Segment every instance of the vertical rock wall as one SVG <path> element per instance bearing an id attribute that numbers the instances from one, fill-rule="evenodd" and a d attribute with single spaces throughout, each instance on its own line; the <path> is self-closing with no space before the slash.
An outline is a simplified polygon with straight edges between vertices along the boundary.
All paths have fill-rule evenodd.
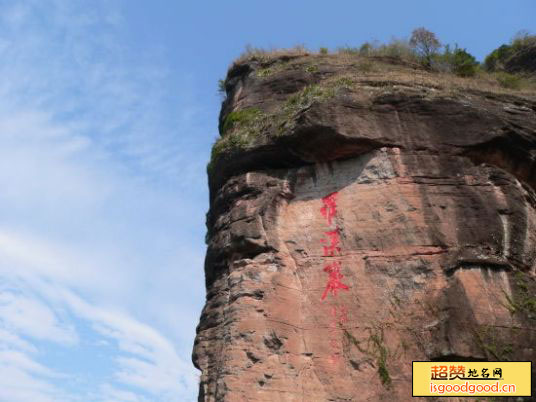
<path id="1" fill-rule="evenodd" d="M 231 68 L 227 81 L 228 98 L 222 109 L 222 126 L 231 112 L 255 109 L 255 117 L 236 122 L 223 136 L 247 135 L 247 143 L 223 149 L 210 165 L 211 208 L 207 216 L 206 303 L 199 323 L 193 356 L 194 364 L 201 369 L 200 401 L 411 401 L 411 360 L 536 360 L 536 162 L 536 102 L 529 96 L 464 92 L 415 84 L 386 82 L 382 74 L 373 79 L 355 70 L 348 62 L 325 57 L 277 60 L 268 66 L 252 61 Z M 273 75 L 259 76 L 258 70 L 269 68 L 278 69 Z M 289 97 L 293 96 L 300 107 L 289 109 Z M 318 93 L 310 99 L 299 99 L 312 89 Z M 314 64 L 314 74 L 306 71 Z M 410 70 L 407 74 L 426 74 Z"/>

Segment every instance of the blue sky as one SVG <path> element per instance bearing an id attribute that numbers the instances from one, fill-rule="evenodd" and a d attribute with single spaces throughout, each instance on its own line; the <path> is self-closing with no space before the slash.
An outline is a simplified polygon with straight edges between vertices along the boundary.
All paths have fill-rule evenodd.
<path id="1" fill-rule="evenodd" d="M 435 32 L 444 43 L 460 43 L 481 60 L 492 49 L 509 40 L 520 28 L 535 32 L 536 3 L 532 1 L 491 2 L 487 1 L 334 1 L 208 2 L 152 1 L 0 0 L 0 401 L 195 401 L 198 375 L 190 360 L 195 329 L 204 299 L 204 217 L 208 207 L 205 167 L 216 134 L 220 99 L 217 94 L 217 80 L 223 78 L 230 62 L 249 44 L 260 47 L 285 47 L 301 44 L 311 48 L 360 45 L 363 41 L 407 37 L 414 27 L 424 26 Z"/>

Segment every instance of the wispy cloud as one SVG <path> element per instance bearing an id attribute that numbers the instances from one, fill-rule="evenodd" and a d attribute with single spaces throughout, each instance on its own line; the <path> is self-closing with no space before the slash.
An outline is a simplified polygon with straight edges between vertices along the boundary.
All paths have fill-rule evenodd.
<path id="1" fill-rule="evenodd" d="M 2 321 L 3 327 L 13 332 L 31 337 L 36 339 L 53 341 L 69 345 L 76 344 L 78 340 L 77 336 L 72 327 L 63 325 L 54 312 L 43 303 L 39 302 L 34 298 L 8 291 L 4 291 L 0 296 L 0 320 Z"/>
<path id="2" fill-rule="evenodd" d="M 100 347 L 105 347 L 111 354 L 102 359 L 113 368 L 111 376 L 102 378 L 102 383 L 92 384 L 106 393 L 92 396 L 97 400 L 116 400 L 127 395 L 134 395 L 137 399 L 129 396 L 126 400 L 144 400 L 149 395 L 149 400 L 178 401 L 190 400 L 196 391 L 197 377 L 189 363 L 179 356 L 174 345 L 154 328 L 137 320 L 114 308 L 96 307 L 67 289 L 42 282 L 35 281 L 31 290 L 19 283 L 17 288 L 23 295 L 15 296 L 10 292 L 2 292 L 0 314 L 2 318 L 0 333 L 7 335 L 0 338 L 0 371 L 3 384 L 0 393 L 2 399 L 13 401 L 45 400 L 87 400 L 90 391 L 83 386 L 75 390 L 62 389 L 61 384 L 72 381 L 84 383 L 84 370 L 58 371 L 47 367 L 47 344 L 39 343 L 43 339 L 70 348 L 69 353 L 72 359 L 77 359 L 77 346 L 89 347 L 97 354 Z M 65 322 L 90 325 L 91 330 L 81 334 L 73 327 L 64 327 Z M 100 343 L 88 346 L 93 339 L 108 340 L 104 345 Z M 39 300 L 47 300 L 55 309 L 50 309 L 45 302 Z M 10 308 L 19 309 L 18 314 L 13 314 Z M 63 312 L 63 320 L 56 317 Z M 30 294 L 41 296 L 31 298 Z M 66 313 L 73 316 L 70 320 Z M 27 399 L 31 394 L 33 399 Z"/>
<path id="3" fill-rule="evenodd" d="M 205 157 L 198 157 L 199 144 L 191 139 L 201 130 L 196 123 L 203 110 L 186 75 L 179 96 L 172 91 L 168 68 L 156 49 L 147 49 L 146 55 L 133 55 L 123 37 L 125 28 L 120 3 L 105 1 L 86 2 L 54 0 L 43 2 L 30 0 L 0 6 L 0 188 L 0 337 L 0 400 L 16 401 L 182 401 L 193 400 L 196 390 L 196 374 L 189 360 L 195 325 L 202 300 L 202 227 L 206 195 L 203 189 Z"/>

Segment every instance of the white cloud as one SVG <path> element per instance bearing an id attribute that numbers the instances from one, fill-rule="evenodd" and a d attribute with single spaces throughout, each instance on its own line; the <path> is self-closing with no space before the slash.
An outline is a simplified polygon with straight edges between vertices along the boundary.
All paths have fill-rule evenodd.
<path id="1" fill-rule="evenodd" d="M 8 365 L 0 360 L 0 400 L 12 402 L 50 402 L 67 401 L 65 395 L 56 387 L 52 385 L 47 381 L 39 378 L 13 365 Z"/>
<path id="2" fill-rule="evenodd" d="M 190 362 L 191 343 L 203 296 L 202 262 L 204 247 L 201 242 L 206 199 L 205 191 L 191 191 L 204 181 L 204 159 L 194 154 L 197 144 L 177 130 L 193 135 L 200 110 L 193 95 L 186 90 L 177 97 L 165 83 L 170 78 L 164 63 L 150 50 L 131 64 L 126 44 L 119 39 L 125 21 L 118 7 L 107 0 L 87 3 L 56 0 L 47 2 L 31 1 L 0 5 L 0 189 L 0 210 L 5 211 L 0 226 L 0 400 L 19 401 L 193 401 L 197 390 L 197 376 Z"/>
<path id="3" fill-rule="evenodd" d="M 105 384 L 100 387 L 100 400 L 103 402 L 145 402 L 149 400 L 136 394 L 131 392 L 118 389 L 109 384 Z"/>
<path id="4" fill-rule="evenodd" d="M 9 350 L 2 350 L 0 353 L 0 361 L 7 366 L 16 367 L 22 371 L 37 374 L 42 376 L 51 377 L 65 377 L 56 373 L 44 366 L 36 362 L 30 358 L 25 354 L 17 351 Z"/>
<path id="5" fill-rule="evenodd" d="M 59 294 L 73 313 L 93 324 L 94 329 L 106 337 L 115 340 L 121 352 L 115 359 L 118 364 L 118 370 L 115 375 L 120 383 L 136 387 L 145 391 L 165 398 L 160 400 L 173 401 L 181 401 L 194 394 L 197 390 L 197 376 L 191 364 L 183 360 L 177 353 L 173 344 L 155 329 L 134 319 L 123 313 L 109 309 L 98 308 L 86 302 L 71 292 L 64 290 Z"/>
<path id="6" fill-rule="evenodd" d="M 110 345 L 110 340 L 115 346 L 113 355 L 109 356 L 110 362 L 116 364 L 113 376 L 116 385 L 110 388 L 109 383 L 101 384 L 106 392 L 95 397 L 100 400 L 125 400 L 144 401 L 144 394 L 152 395 L 152 400 L 175 401 L 193 400 L 193 396 L 197 390 L 197 376 L 191 364 L 178 355 L 175 346 L 164 336 L 151 326 L 142 323 L 119 311 L 109 308 L 98 307 L 85 301 L 69 290 L 37 281 L 31 291 L 22 284 L 18 286 L 27 294 L 31 293 L 49 300 L 56 310 L 67 312 L 78 322 L 86 323 L 102 336 L 101 340 L 108 340 L 102 345 L 95 345 L 95 349 Z M 74 375 L 57 372 L 36 361 L 35 357 L 43 356 L 32 344 L 21 339 L 17 333 L 58 343 L 65 343 L 73 349 L 77 346 L 73 342 L 78 341 L 72 328 L 66 329 L 59 324 L 56 311 L 53 311 L 26 295 L 16 295 L 5 291 L 0 297 L 0 314 L 2 325 L 0 342 L 0 400 L 23 401 L 31 395 L 38 396 L 37 400 L 58 400 L 56 395 L 62 394 L 62 400 L 74 400 L 81 396 L 75 394 L 67 395 L 49 380 Z M 76 360 L 76 349 L 72 353 L 72 357 Z M 144 391 L 140 395 L 133 390 Z M 126 386 L 131 390 L 120 389 Z"/>
<path id="7" fill-rule="evenodd" d="M 0 327 L 0 338 L 2 341 L 0 344 L 0 348 L 5 349 L 5 348 L 17 350 L 25 352 L 33 353 L 37 353 L 37 348 L 29 342 L 26 341 L 16 334 Z"/>
<path id="8" fill-rule="evenodd" d="M 31 323 L 26 320 L 31 317 L 23 315 L 14 318 L 11 313 L 5 314 L 5 311 L 0 311 L 0 316 L 2 320 L 0 331 L 0 400 L 15 402 L 37 401 L 42 402 L 66 400 L 67 396 L 50 380 L 65 379 L 66 375 L 59 373 L 36 361 L 32 356 L 38 353 L 37 347 L 30 343 L 20 338 L 17 332 L 28 333 L 38 338 L 48 337 L 57 333 L 61 339 L 53 341 L 72 341 L 69 337 L 70 333 L 62 333 L 60 329 L 47 321 L 42 328 L 37 323 Z M 15 326 L 10 325 L 9 319 L 15 322 Z M 32 301 L 33 307 L 34 309 L 36 303 Z M 23 305 L 23 309 L 29 307 Z"/>
<path id="9" fill-rule="evenodd" d="M 18 294 L 10 292 L 0 292 L 0 321 L 5 329 L 9 329 L 13 332 L 25 335 L 36 339 L 52 341 L 68 345 L 72 345 L 77 343 L 78 339 L 77 335 L 72 326 L 61 323 L 56 314 L 46 305 L 34 299 Z M 0 361 L 4 357 L 0 353 Z"/>

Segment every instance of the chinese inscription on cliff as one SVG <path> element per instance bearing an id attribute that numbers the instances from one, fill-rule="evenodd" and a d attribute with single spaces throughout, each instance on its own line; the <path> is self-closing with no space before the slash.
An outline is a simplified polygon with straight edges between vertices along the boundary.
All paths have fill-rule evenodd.
<path id="1" fill-rule="evenodd" d="M 321 296 L 321 302 L 330 296 L 335 300 L 340 289 L 348 292 L 349 288 L 343 281 L 344 276 L 341 272 L 341 262 L 335 259 L 341 255 L 340 240 L 340 229 L 336 223 L 334 228 L 332 222 L 336 222 L 337 210 L 337 192 L 333 192 L 322 199 L 322 205 L 320 212 L 325 219 L 329 229 L 324 232 L 325 238 L 321 239 L 323 250 L 324 266 L 323 271 L 327 273 L 327 281 L 323 292 Z M 329 338 L 329 342 L 331 349 L 330 362 L 335 363 L 339 360 L 340 354 L 336 352 L 340 344 L 337 336 L 338 332 L 337 327 L 348 321 L 346 306 L 334 304 L 330 309 Z"/>

